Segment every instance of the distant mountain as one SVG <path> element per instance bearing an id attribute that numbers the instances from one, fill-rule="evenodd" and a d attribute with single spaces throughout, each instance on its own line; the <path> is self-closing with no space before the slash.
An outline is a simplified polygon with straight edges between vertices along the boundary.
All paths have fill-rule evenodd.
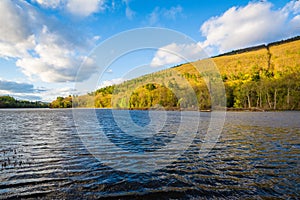
<path id="1" fill-rule="evenodd" d="M 251 109 L 276 110 L 300 110 L 300 36 L 290 39 L 243 49 L 230 52 L 211 58 L 219 70 L 221 76 L 226 89 L 227 107 L 237 109 Z M 164 109 L 211 109 L 211 98 L 208 87 L 210 87 L 204 79 L 204 75 L 198 72 L 195 66 L 206 66 L 209 60 L 206 59 L 180 65 L 175 67 L 139 77 L 120 84 L 100 89 L 92 93 L 74 98 L 73 101 L 74 106 L 83 107 L 115 108 L 124 109 L 140 109 L 159 108 L 164 107 Z M 192 87 L 195 98 L 188 92 Z"/>

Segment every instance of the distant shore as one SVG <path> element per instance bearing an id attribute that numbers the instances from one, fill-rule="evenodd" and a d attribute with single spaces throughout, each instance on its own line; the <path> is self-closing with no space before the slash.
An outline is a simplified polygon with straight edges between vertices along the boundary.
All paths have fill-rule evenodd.
<path id="1" fill-rule="evenodd" d="M 169 111 L 191 111 L 208 112 L 217 111 L 236 112 L 275 112 L 294 111 L 300 111 L 298 110 L 285 110 L 281 109 L 276 110 L 270 109 L 263 109 L 254 107 L 250 108 L 234 108 L 230 107 L 223 109 L 214 109 L 216 110 L 208 109 L 204 109 L 186 108 L 179 108 L 175 107 L 169 108 L 115 108 L 109 107 L 105 108 L 89 107 L 76 107 L 71 109 L 98 109 L 117 110 L 138 110 L 145 111 L 149 110 L 156 111 L 164 111 L 162 110 Z M 69 109 L 71 108 L 49 108 L 54 110 L 59 109 Z"/>
<path id="2" fill-rule="evenodd" d="M 143 110 L 164 111 L 162 110 L 169 111 L 191 111 L 208 112 L 217 111 L 236 112 L 272 112 L 291 111 L 300 111 L 298 110 L 293 110 L 275 109 L 277 110 L 271 109 L 264 109 L 255 107 L 247 108 L 235 108 L 231 107 L 212 109 L 206 109 L 186 108 L 171 107 L 163 108 L 165 107 L 151 108 L 116 108 L 108 107 L 104 108 L 90 107 L 77 107 L 61 108 L 41 107 L 5 107 L 7 108 L 0 107 L 0 110 L 18 110 L 16 109 L 25 110 L 39 110 L 37 109 L 43 110 L 50 109 L 48 110 L 71 109 L 102 109 L 121 110 Z"/>

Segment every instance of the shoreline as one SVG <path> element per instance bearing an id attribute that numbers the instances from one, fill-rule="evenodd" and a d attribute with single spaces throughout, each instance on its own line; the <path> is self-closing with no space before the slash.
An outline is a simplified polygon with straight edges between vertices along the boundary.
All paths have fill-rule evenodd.
<path id="1" fill-rule="evenodd" d="M 223 109 L 218 109 L 218 108 L 214 110 L 210 109 L 205 109 L 185 108 L 179 108 L 175 107 L 169 108 L 115 108 L 109 107 L 105 108 L 89 107 L 73 107 L 69 108 L 0 108 L 0 111 L 11 110 L 59 110 L 63 110 L 68 109 L 66 110 L 77 109 L 97 109 L 102 110 L 100 109 L 115 110 L 132 110 L 151 111 L 189 111 L 208 112 L 218 111 L 235 112 L 273 112 L 300 111 L 300 110 L 284 110 L 263 109 L 254 107 L 252 108 L 237 108 L 227 107 Z"/>
<path id="2" fill-rule="evenodd" d="M 89 107 L 73 107 L 71 108 L 49 108 L 50 110 L 63 109 L 97 109 L 102 110 L 100 109 L 115 110 L 131 110 L 150 111 L 189 111 L 208 112 L 218 111 L 235 112 L 283 112 L 292 111 L 290 112 L 297 111 L 295 112 L 300 111 L 300 110 L 279 110 L 267 109 L 255 108 L 257 107 L 249 108 L 228 108 L 211 110 L 211 109 L 198 109 L 189 108 L 185 109 L 179 108 L 166 108 L 162 109 L 148 108 L 115 108 L 109 107 L 105 108 Z"/>

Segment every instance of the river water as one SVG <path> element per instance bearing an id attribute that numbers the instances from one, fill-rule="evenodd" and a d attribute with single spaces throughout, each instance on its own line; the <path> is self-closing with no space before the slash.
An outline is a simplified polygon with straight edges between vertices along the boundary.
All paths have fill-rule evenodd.
<path id="1" fill-rule="evenodd" d="M 0 110 L 0 199 L 30 198 L 61 199 L 177 199 L 258 199 L 262 198 L 295 199 L 300 199 L 300 112 L 228 112 L 222 132 L 217 142 L 205 157 L 199 156 L 199 150 L 204 142 L 207 126 L 206 120 L 210 118 L 210 113 L 201 113 L 202 122 L 192 139 L 182 137 L 183 143 L 190 141 L 189 146 L 175 159 L 165 163 L 156 169 L 139 173 L 123 170 L 116 165 L 110 165 L 108 158 L 101 160 L 101 154 L 93 155 L 89 148 L 93 145 L 87 145 L 84 138 L 78 134 L 80 124 L 74 123 L 72 110 L 23 109 Z M 125 149 L 127 158 L 131 156 L 134 161 L 128 160 L 124 169 L 144 166 L 131 155 L 143 155 L 148 152 L 154 152 L 165 147 L 175 138 L 181 123 L 187 123 L 182 127 L 189 127 L 189 122 L 179 122 L 184 112 L 173 111 L 167 112 L 167 121 L 158 134 L 136 139 L 136 135 L 126 136 L 114 119 L 111 110 L 95 110 L 98 122 L 99 130 L 106 134 L 108 140 L 120 149 Z M 130 118 L 140 127 L 147 127 L 153 116 L 160 121 L 159 111 L 130 111 Z M 198 120 L 196 112 L 188 112 L 191 120 Z M 122 153 L 114 152 L 118 159 L 122 161 Z M 93 111 L 81 109 L 80 112 L 88 114 Z M 116 115 L 122 116 L 125 111 L 117 111 Z M 117 120 L 124 120 L 125 124 L 128 119 L 124 117 Z M 85 117 L 85 121 L 89 121 L 89 117 Z M 92 134 L 98 134 L 94 130 Z M 184 137 L 192 137 L 188 134 Z M 130 130 L 130 125 L 126 130 Z"/>

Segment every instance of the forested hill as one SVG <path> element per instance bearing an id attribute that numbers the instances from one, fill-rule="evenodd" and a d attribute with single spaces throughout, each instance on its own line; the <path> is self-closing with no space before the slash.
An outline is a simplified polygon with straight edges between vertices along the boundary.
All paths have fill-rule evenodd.
<path id="1" fill-rule="evenodd" d="M 256 108 L 266 110 L 300 110 L 300 37 L 296 37 L 288 40 L 235 51 L 212 58 L 219 70 L 226 89 L 227 103 L 227 107 L 236 108 Z M 104 108 L 108 107 L 128 109 L 145 109 L 162 106 L 166 109 L 190 108 L 211 109 L 211 100 L 206 83 L 194 66 L 205 66 L 207 60 L 200 60 L 191 63 L 187 63 L 182 65 L 127 81 L 121 84 L 100 89 L 89 94 L 77 97 L 73 99 L 73 105 L 81 107 L 95 107 Z M 189 87 L 193 89 L 197 97 L 198 102 L 194 102 L 186 92 Z"/>
<path id="2" fill-rule="evenodd" d="M 48 108 L 50 104 L 38 101 L 33 101 L 35 102 L 24 100 L 16 100 L 15 98 L 8 96 L 0 96 L 0 108 Z"/>
<path id="3" fill-rule="evenodd" d="M 222 54 L 216 56 L 214 57 L 219 57 L 223 56 L 239 54 L 247 52 L 254 51 L 267 48 L 268 49 L 269 47 L 283 44 L 288 43 L 295 41 L 300 40 L 300 36 L 296 36 L 298 37 L 289 38 L 291 39 L 283 40 L 279 41 L 270 43 L 268 44 L 264 44 L 256 46 L 246 48 L 237 50 L 233 50 L 233 51 Z"/>

